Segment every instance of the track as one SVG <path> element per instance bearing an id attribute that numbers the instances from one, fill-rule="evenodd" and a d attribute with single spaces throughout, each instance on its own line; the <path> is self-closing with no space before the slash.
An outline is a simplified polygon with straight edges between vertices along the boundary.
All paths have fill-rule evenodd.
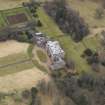
<path id="1" fill-rule="evenodd" d="M 0 68 L 3 68 L 11 66 L 22 63 L 27 62 L 28 62 L 32 59 L 28 59 L 20 61 L 10 64 L 2 65 L 0 65 Z"/>

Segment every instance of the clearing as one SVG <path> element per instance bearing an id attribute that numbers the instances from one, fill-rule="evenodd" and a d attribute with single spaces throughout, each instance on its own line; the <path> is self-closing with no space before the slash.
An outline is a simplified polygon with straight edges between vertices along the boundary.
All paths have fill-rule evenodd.
<path id="1" fill-rule="evenodd" d="M 20 7 L 22 4 L 22 2 L 26 1 L 25 2 L 30 0 L 0 0 L 0 10 L 8 9 L 13 8 Z"/>

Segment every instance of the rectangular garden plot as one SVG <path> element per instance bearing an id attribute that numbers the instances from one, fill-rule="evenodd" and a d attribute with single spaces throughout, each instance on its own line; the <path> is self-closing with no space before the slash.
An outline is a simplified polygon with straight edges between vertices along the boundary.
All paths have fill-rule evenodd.
<path id="1" fill-rule="evenodd" d="M 14 25 L 14 24 L 23 23 L 27 21 L 28 21 L 28 20 L 27 16 L 23 13 L 20 13 L 15 15 L 9 16 L 7 16 L 7 21 L 8 19 L 9 24 Z"/>
<path id="2" fill-rule="evenodd" d="M 32 20 L 31 14 L 30 13 L 28 9 L 23 7 L 19 7 L 17 8 L 10 9 L 6 10 L 3 10 L 2 13 L 3 18 L 5 21 L 7 25 L 12 25 L 10 26 L 14 25 L 17 25 L 18 24 L 27 22 Z"/>

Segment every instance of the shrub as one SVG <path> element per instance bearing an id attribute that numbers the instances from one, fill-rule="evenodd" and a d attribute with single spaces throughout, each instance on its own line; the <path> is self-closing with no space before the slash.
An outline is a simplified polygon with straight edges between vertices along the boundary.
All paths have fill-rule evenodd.
<path id="1" fill-rule="evenodd" d="M 42 26 L 42 24 L 40 20 L 37 21 L 37 26 L 40 27 Z"/>
<path id="2" fill-rule="evenodd" d="M 22 96 L 24 99 L 28 99 L 30 96 L 30 91 L 29 90 L 25 90 L 22 92 Z"/>
<path id="3" fill-rule="evenodd" d="M 84 53 L 86 56 L 92 56 L 93 54 L 92 50 L 88 48 L 88 49 L 85 50 Z"/>
<path id="4" fill-rule="evenodd" d="M 98 19 L 102 19 L 104 15 L 104 11 L 103 8 L 98 8 L 96 9 L 95 18 Z"/>
<path id="5" fill-rule="evenodd" d="M 33 51 L 34 46 L 35 45 L 31 44 L 30 45 L 28 48 L 27 52 L 30 58 L 34 57 L 33 56 L 32 49 Z"/>

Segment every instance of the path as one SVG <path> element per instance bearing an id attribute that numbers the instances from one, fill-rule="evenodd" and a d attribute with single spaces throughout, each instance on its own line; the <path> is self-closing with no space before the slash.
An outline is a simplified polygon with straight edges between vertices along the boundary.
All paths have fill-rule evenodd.
<path id="1" fill-rule="evenodd" d="M 7 65 L 3 64 L 5 65 L 0 65 L 0 68 L 3 68 L 15 65 L 27 62 L 30 62 L 30 59 L 25 59 L 27 60 L 23 60 L 16 62 L 15 62 L 11 64 L 5 64 Z"/>

